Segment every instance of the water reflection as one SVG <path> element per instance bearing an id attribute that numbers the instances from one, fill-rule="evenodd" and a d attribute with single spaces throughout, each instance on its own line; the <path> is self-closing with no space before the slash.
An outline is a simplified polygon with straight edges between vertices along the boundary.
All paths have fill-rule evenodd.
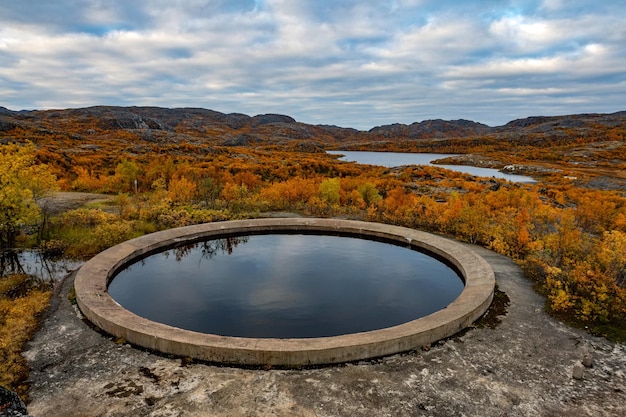
<path id="1" fill-rule="evenodd" d="M 43 252 L 36 250 L 9 250 L 7 251 L 0 251 L 0 276 L 7 276 L 15 274 L 23 274 L 32 276 L 37 279 L 43 281 L 58 281 L 70 272 L 78 268 L 82 262 L 59 257 L 48 257 Z"/>
<path id="2" fill-rule="evenodd" d="M 0 251 L 0 276 L 6 276 L 16 274 L 24 274 L 26 273 L 20 261 L 19 257 L 19 253 L 16 251 Z"/>
<path id="3" fill-rule="evenodd" d="M 173 254 L 176 261 L 179 262 L 192 253 L 192 251 L 199 251 L 202 259 L 209 260 L 220 254 L 224 254 L 231 255 L 236 247 L 241 244 L 245 244 L 249 240 L 249 236 L 235 236 L 233 237 L 228 237 L 182 245 L 174 248 L 169 251 L 162 252 L 166 258 Z"/>
<path id="4" fill-rule="evenodd" d="M 459 295 L 464 286 L 455 271 L 440 261 L 409 248 L 370 240 L 326 235 L 272 234 L 231 237 L 196 243 L 154 254 L 120 271 L 109 284 L 108 291 L 117 302 L 134 313 L 149 319 L 185 329 L 228 336 L 255 337 L 308 337 L 329 336 L 383 328 L 424 316 L 446 306 Z"/>

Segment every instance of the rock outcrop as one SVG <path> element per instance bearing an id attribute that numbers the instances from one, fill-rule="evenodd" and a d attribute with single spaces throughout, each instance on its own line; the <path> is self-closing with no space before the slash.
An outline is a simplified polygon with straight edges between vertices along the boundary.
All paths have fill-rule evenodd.
<path id="1" fill-rule="evenodd" d="M 0 416 L 5 417 L 29 417 L 28 412 L 24 403 L 19 396 L 15 393 L 0 386 Z"/>
<path id="2" fill-rule="evenodd" d="M 105 106 L 96 106 L 86 108 L 57 110 L 13 111 L 0 106 L 0 131 L 5 138 L 10 138 L 13 131 L 21 137 L 62 136 L 78 139 L 88 136 L 92 139 L 120 138 L 119 132 L 126 132 L 148 141 L 155 142 L 155 132 L 171 141 L 183 141 L 195 140 L 220 142 L 226 141 L 228 145 L 237 146 L 254 138 L 253 142 L 284 145 L 286 141 L 304 140 L 321 145 L 341 146 L 345 148 L 355 144 L 371 144 L 435 139 L 439 140 L 488 137 L 498 140 L 529 141 L 541 142 L 548 138 L 567 138 L 574 130 L 577 135 L 593 135 L 600 130 L 626 126 L 626 111 L 609 114 L 587 114 L 546 117 L 531 117 L 512 121 L 502 126 L 494 127 L 468 120 L 427 120 L 410 124 L 393 124 L 378 126 L 366 131 L 329 125 L 314 125 L 298 122 L 290 116 L 278 114 L 262 114 L 253 116 L 237 113 L 226 114 L 212 110 L 197 108 L 126 107 Z"/>

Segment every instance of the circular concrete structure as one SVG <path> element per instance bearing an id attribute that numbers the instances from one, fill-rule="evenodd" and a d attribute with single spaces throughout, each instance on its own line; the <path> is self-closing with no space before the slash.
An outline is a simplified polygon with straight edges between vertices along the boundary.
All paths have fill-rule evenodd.
<path id="1" fill-rule="evenodd" d="M 484 259 L 464 245 L 441 237 L 407 228 L 376 223 L 330 219 L 296 218 L 280 218 L 222 222 L 197 225 L 167 230 L 140 237 L 120 244 L 104 251 L 85 263 L 75 275 L 76 300 L 83 314 L 93 323 L 106 332 L 136 345 L 161 352 L 213 362 L 244 365 L 301 366 L 346 362 L 382 356 L 415 349 L 452 335 L 468 326 L 487 310 L 492 300 L 495 284 L 494 272 Z M 444 259 L 459 272 L 466 285 L 460 296 L 445 308 L 427 316 L 400 325 L 373 331 L 329 337 L 294 339 L 262 339 L 221 336 L 190 331 L 151 321 L 133 314 L 116 303 L 107 292 L 107 285 L 117 272 L 138 258 L 181 244 L 233 235 L 272 233 L 278 232 L 303 232 L 340 235 L 383 240 L 406 245 Z"/>

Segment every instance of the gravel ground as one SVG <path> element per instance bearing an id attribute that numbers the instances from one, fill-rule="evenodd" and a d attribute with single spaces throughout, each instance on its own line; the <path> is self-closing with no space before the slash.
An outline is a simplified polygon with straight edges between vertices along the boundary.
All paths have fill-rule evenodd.
<path id="1" fill-rule="evenodd" d="M 29 412 L 37 417 L 72 416 L 432 416 L 626 416 L 626 345 L 612 343 L 566 326 L 543 313 L 543 298 L 533 292 L 530 284 L 511 260 L 481 248 L 475 248 L 494 267 L 499 288 L 511 301 L 496 326 L 477 326 L 449 339 L 418 350 L 369 361 L 305 370 L 249 369 L 217 366 L 158 355 L 121 344 L 95 331 L 85 321 L 67 299 L 73 277 L 69 275 L 60 286 L 49 314 L 25 353 L 32 369 Z M 592 359 L 592 367 L 585 367 L 580 364 L 586 354 Z M 573 378 L 574 370 L 583 372 L 582 379 Z"/>

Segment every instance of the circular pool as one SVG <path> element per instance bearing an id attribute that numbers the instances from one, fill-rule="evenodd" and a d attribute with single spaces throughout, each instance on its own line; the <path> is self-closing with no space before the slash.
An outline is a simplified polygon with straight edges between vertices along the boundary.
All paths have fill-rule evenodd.
<path id="1" fill-rule="evenodd" d="M 460 295 L 464 285 L 458 273 L 443 261 L 405 245 L 352 237 L 314 234 L 287 234 L 281 233 L 224 237 L 174 247 L 137 260 L 119 272 L 109 283 L 108 291 L 114 300 L 130 311 L 142 317 L 179 328 L 218 335 L 259 338 L 303 338 L 335 336 L 390 327 L 423 317 L 445 307 Z"/>
<path id="2" fill-rule="evenodd" d="M 298 366 L 351 361 L 411 350 L 451 335 L 466 327 L 486 311 L 492 299 L 495 282 L 493 271 L 483 259 L 466 246 L 454 241 L 411 229 L 374 223 L 330 219 L 288 218 L 282 219 L 262 219 L 204 224 L 162 231 L 125 242 L 101 253 L 89 261 L 76 273 L 75 286 L 78 306 L 88 319 L 106 332 L 140 346 L 166 353 L 228 364 Z M 270 330 L 279 318 L 302 314 L 297 309 L 283 312 L 281 304 L 301 305 L 308 303 L 302 296 L 341 280 L 322 271 L 300 271 L 304 263 L 329 264 L 331 270 L 341 268 L 325 260 L 309 261 L 304 258 L 273 260 L 267 258 L 280 252 L 302 253 L 297 246 L 321 246 L 328 253 L 342 252 L 336 260 L 354 264 L 362 261 L 351 262 L 341 250 L 354 245 L 353 250 L 373 259 L 373 263 L 350 273 L 348 281 L 314 299 L 323 301 L 314 308 L 315 316 L 324 311 L 328 299 L 343 293 L 333 312 L 321 316 L 330 329 L 300 332 L 306 321 L 291 320 L 281 332 L 258 333 L 260 326 L 250 325 L 259 312 L 237 321 L 248 330 L 244 332 L 189 326 L 170 320 L 171 312 L 196 300 L 200 306 L 200 323 L 232 321 L 231 303 L 207 303 L 205 298 L 215 292 L 213 287 L 189 288 L 179 297 L 182 302 L 178 308 L 151 294 L 166 281 L 171 286 L 160 293 L 170 295 L 190 284 L 178 268 L 179 254 L 188 254 L 199 247 L 199 259 L 206 257 L 207 242 L 221 242 L 227 253 L 242 251 L 254 239 L 259 241 L 248 254 L 259 252 L 259 261 L 274 269 L 262 280 L 258 274 L 242 272 L 239 282 L 229 282 L 234 276 L 227 274 L 215 279 L 205 279 L 215 267 L 210 263 L 202 267 L 199 282 L 205 287 L 207 282 L 224 281 L 230 301 L 236 296 L 249 301 L 242 309 L 249 309 L 251 304 L 268 304 L 279 309 L 264 319 Z M 437 298 L 444 290 L 438 277 L 444 269 L 450 270 L 461 290 L 423 313 L 406 309 L 424 304 L 420 299 L 423 287 L 396 288 L 397 281 L 411 281 L 416 275 L 425 279 L 421 284 L 434 290 L 421 299 Z M 151 272 L 141 272 L 118 291 L 116 282 L 128 270 L 139 269 L 151 259 L 165 259 L 165 263 L 156 262 Z M 132 312 L 122 306 L 135 299 L 144 299 L 141 304 L 158 313 L 156 318 L 141 311 Z M 391 292 L 400 297 L 380 305 L 381 310 L 368 315 L 369 309 L 357 309 L 385 299 Z M 372 265 L 384 263 L 386 259 L 400 268 L 376 270 Z M 428 272 L 421 256 L 434 262 L 440 270 Z M 315 242 L 315 238 L 338 241 L 329 251 L 326 243 Z M 309 275 L 297 285 L 290 281 L 294 275 Z M 233 272 L 232 264 L 215 268 Z M 392 321 L 377 321 L 375 317 L 388 316 Z M 280 241 L 271 243 L 264 239 L 272 236 Z M 355 298 L 351 313 L 348 305 L 351 298 Z M 398 316 L 390 313 L 393 309 L 401 310 Z M 226 260 L 237 258 L 220 254 Z M 213 250 L 208 258 L 216 258 Z M 192 265 L 199 262 L 192 256 Z M 371 298 L 362 298 L 367 292 Z"/>

